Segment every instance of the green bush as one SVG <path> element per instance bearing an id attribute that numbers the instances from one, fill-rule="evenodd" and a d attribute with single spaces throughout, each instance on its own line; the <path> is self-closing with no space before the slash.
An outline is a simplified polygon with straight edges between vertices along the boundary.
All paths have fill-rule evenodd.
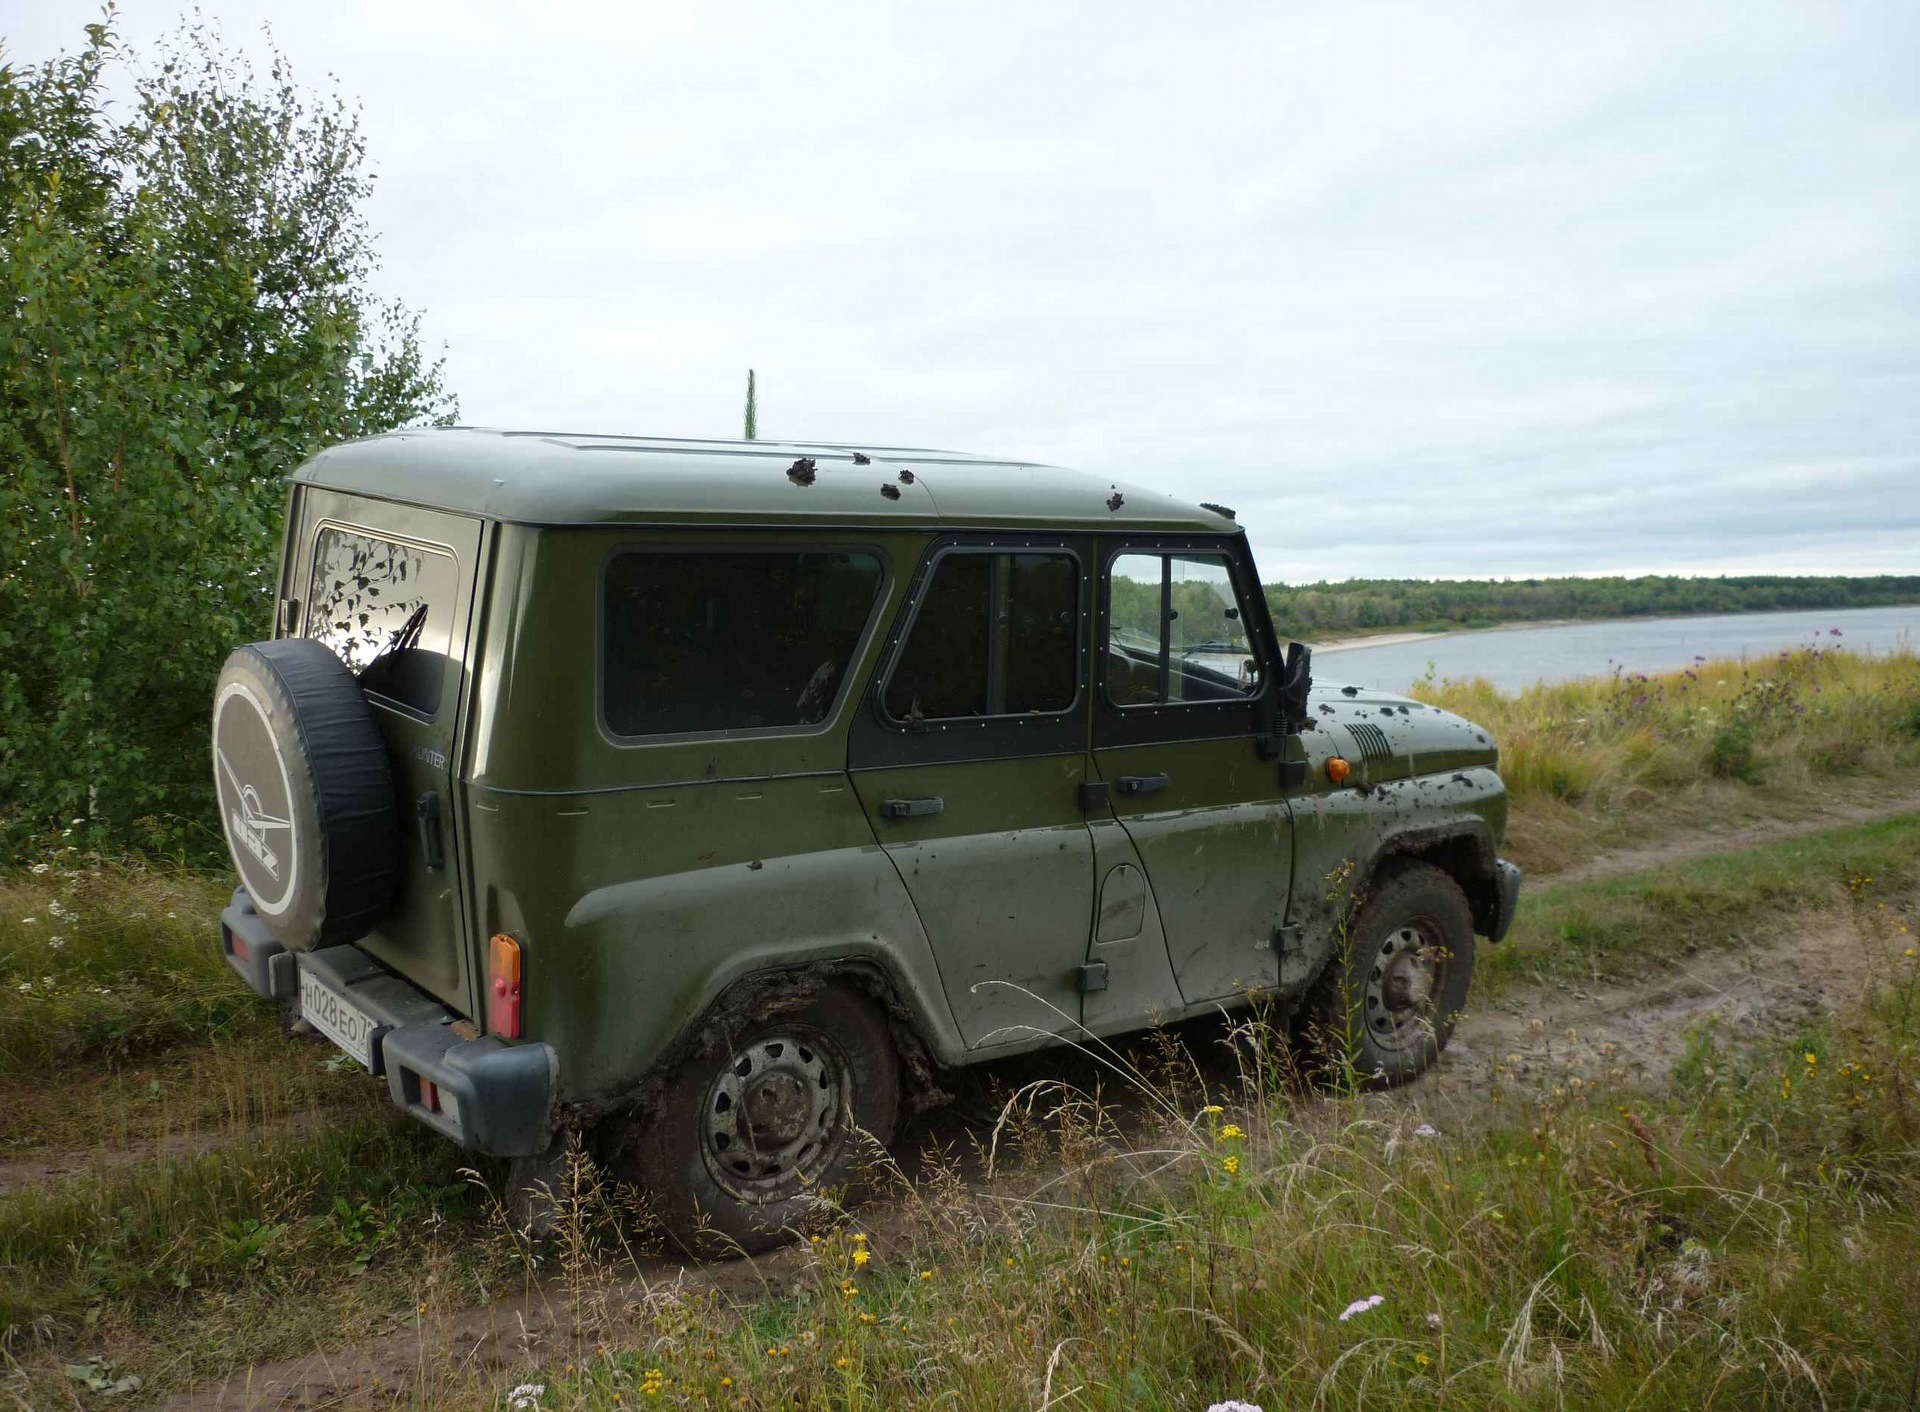
<path id="1" fill-rule="evenodd" d="M 1759 782 L 1760 771 L 1756 755 L 1754 732 L 1751 726 L 1742 721 L 1720 726 L 1710 738 L 1705 758 L 1707 772 L 1715 778 L 1739 780 L 1750 784 Z"/>
<path id="2" fill-rule="evenodd" d="M 205 29 L 189 29 L 152 64 L 131 70 L 106 24 L 94 24 L 79 54 L 0 73 L 0 404 L 0 816 L 0 857 L 59 830 L 95 846 L 204 850 L 214 838 L 204 735 L 212 682 L 228 649 L 269 632 L 277 526 L 288 470 L 322 445 L 449 412 L 439 368 L 422 361 L 414 317 L 371 296 L 372 243 L 360 209 L 370 188 L 355 116 L 342 100 L 304 95 L 277 57 L 267 82 L 222 55 Z M 123 69 L 133 96 L 123 116 L 110 116 L 105 95 Z"/>

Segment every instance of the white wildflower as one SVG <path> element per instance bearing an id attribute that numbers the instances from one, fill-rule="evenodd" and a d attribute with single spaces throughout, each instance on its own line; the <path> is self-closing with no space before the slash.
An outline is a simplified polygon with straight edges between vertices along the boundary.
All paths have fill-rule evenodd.
<path id="1" fill-rule="evenodd" d="M 56 899 L 49 901 L 47 909 L 50 915 L 59 920 L 70 920 L 76 915 Z"/>
<path id="2" fill-rule="evenodd" d="M 1264 1412 L 1258 1405 L 1237 1400 L 1230 1400 L 1209 1405 L 1207 1412 Z"/>
<path id="3" fill-rule="evenodd" d="M 50 949 L 54 950 L 58 950 L 65 946 L 66 940 L 64 936 L 56 935 L 50 937 L 48 943 Z"/>
<path id="4" fill-rule="evenodd" d="M 1340 1322 L 1346 1322 L 1358 1315 L 1367 1312 L 1384 1302 L 1384 1296 L 1377 1293 L 1353 1302 L 1346 1307 L 1338 1317 Z"/>
<path id="5" fill-rule="evenodd" d="M 1425 1321 L 1428 1328 L 1435 1331 L 1442 1329 L 1444 1320 L 1439 1312 L 1430 1312 L 1425 1315 Z"/>
<path id="6" fill-rule="evenodd" d="M 1440 1136 L 1439 1132 L 1433 1125 L 1423 1122 L 1414 1129 L 1414 1136 L 1424 1139 L 1432 1139 Z"/>
<path id="7" fill-rule="evenodd" d="M 43 875 L 49 871 L 51 865 L 44 862 L 31 865 L 30 872 L 35 875 Z"/>
<path id="8" fill-rule="evenodd" d="M 30 916 L 22 919 L 22 925 L 31 925 L 36 923 L 38 919 L 37 917 Z"/>
<path id="9" fill-rule="evenodd" d="M 527 1383 L 516 1386 L 508 1395 L 509 1406 L 516 1412 L 528 1412 L 538 1404 L 546 1390 L 544 1384 Z"/>

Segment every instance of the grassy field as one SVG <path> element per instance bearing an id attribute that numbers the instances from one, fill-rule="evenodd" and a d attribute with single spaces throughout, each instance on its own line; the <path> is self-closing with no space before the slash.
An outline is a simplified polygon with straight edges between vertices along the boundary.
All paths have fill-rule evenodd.
<path id="1" fill-rule="evenodd" d="M 1920 811 L 1604 878 L 1534 888 L 1510 942 L 1483 955 L 1472 1006 L 1519 1006 L 1565 983 L 1659 984 L 1698 956 L 1758 951 L 1809 928 L 1842 929 L 1876 958 L 1849 1004 L 1782 1029 L 1697 1028 L 1670 1083 L 1534 1063 L 1487 1095 L 1328 1093 L 1299 1083 L 1284 1047 L 1251 1025 L 1241 1046 L 1246 1084 L 1217 1066 L 1159 1063 L 1109 1085 L 1105 1103 L 1062 1087 L 1031 1089 L 1000 1132 L 966 1131 L 856 1228 L 827 1232 L 773 1291 L 744 1300 L 634 1269 L 614 1234 L 614 1201 L 585 1174 L 559 1240 L 531 1246 L 509 1229 L 492 1197 L 505 1176 L 391 1115 L 379 1090 L 318 1042 L 288 1039 L 218 959 L 211 928 L 226 889 L 220 880 L 61 856 L 0 879 L 0 1391 L 23 1407 L 123 1405 L 270 1360 L 422 1328 L 545 1279 L 575 1279 L 567 1353 L 527 1375 L 541 1407 L 1200 1407 L 1228 1398 L 1277 1407 L 1905 1407 L 1920 1324 L 1920 1086 Z M 1910 657 L 1870 666 L 1824 657 L 1731 679 L 1589 684 L 1505 700 L 1466 686 L 1434 690 L 1495 726 L 1514 783 L 1514 847 L 1577 863 L 1591 852 L 1554 841 L 1565 819 L 1637 846 L 1690 836 L 1703 812 L 1727 827 L 1804 812 L 1836 781 L 1865 799 L 1915 788 L 1920 675 Z M 508 1389 L 476 1381 L 449 1346 L 428 1348 L 407 1406 L 508 1406 Z M 1748 751 L 1713 743 L 1731 719 Z M 1184 1037 L 1217 1049 L 1218 1027 Z"/>
<path id="2" fill-rule="evenodd" d="M 1767 818 L 1790 818 L 1837 803 L 1869 806 L 1893 793 L 1920 794 L 1920 658 L 1909 652 L 1870 657 L 1804 649 L 1763 662 L 1701 661 L 1687 671 L 1656 676 L 1622 674 L 1501 693 L 1483 681 L 1425 681 L 1413 694 L 1489 727 L 1501 749 L 1500 769 L 1513 803 L 1509 849 L 1529 872 L 1556 872 L 1607 849 Z"/>

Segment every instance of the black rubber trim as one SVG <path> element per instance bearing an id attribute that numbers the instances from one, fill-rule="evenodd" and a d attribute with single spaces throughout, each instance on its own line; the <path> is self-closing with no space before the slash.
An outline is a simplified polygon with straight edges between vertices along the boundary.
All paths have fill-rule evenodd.
<path id="1" fill-rule="evenodd" d="M 1497 901 L 1498 910 L 1488 934 L 1489 940 L 1497 943 L 1503 940 L 1510 931 L 1517 909 L 1522 883 L 1522 871 L 1517 865 L 1505 859 L 1498 859 L 1496 863 Z"/>

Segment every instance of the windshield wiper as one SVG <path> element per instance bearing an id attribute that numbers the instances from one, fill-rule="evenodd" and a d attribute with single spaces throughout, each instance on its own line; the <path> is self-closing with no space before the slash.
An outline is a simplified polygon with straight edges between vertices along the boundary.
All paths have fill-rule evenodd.
<path id="1" fill-rule="evenodd" d="M 429 605 L 423 602 L 414 611 L 400 628 L 395 631 L 384 646 L 360 670 L 358 675 L 364 677 L 386 658 L 398 652 L 410 650 L 417 646 L 428 612 Z"/>

